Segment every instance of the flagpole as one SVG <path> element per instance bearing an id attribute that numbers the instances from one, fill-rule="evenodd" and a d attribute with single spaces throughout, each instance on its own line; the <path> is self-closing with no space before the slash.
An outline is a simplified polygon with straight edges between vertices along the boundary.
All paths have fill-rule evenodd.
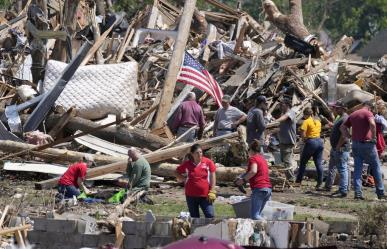
<path id="1" fill-rule="evenodd" d="M 167 115 L 172 105 L 172 100 L 177 78 L 182 62 L 184 55 L 186 46 L 190 31 L 190 28 L 194 11 L 196 6 L 196 0 L 186 0 L 184 6 L 183 12 L 181 16 L 179 25 L 178 30 L 178 34 L 175 42 L 174 47 L 173 53 L 170 61 L 167 74 L 165 79 L 162 93 L 155 121 L 152 128 L 161 128 L 166 121 Z"/>

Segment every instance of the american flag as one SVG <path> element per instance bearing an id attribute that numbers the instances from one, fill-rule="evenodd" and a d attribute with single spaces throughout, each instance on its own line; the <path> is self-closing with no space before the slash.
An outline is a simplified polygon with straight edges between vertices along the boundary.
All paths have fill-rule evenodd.
<path id="1" fill-rule="evenodd" d="M 204 91 L 213 97 L 218 105 L 221 106 L 221 100 L 223 96 L 223 93 L 220 87 L 216 81 L 206 69 L 189 54 L 190 53 L 185 52 L 184 61 L 177 78 L 177 81 L 182 83 L 191 85 L 195 87 Z"/>

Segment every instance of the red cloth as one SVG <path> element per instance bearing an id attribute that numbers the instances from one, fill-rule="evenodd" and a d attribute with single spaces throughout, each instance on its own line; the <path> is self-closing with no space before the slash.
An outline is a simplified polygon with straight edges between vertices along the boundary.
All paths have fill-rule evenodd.
<path id="1" fill-rule="evenodd" d="M 379 157 L 380 158 L 385 149 L 386 145 L 384 138 L 382 127 L 382 124 L 376 123 L 376 129 L 377 141 L 376 146 Z"/>
<path id="2" fill-rule="evenodd" d="M 253 163 L 257 164 L 257 173 L 251 178 L 249 180 L 250 185 L 251 189 L 258 188 L 270 188 L 272 187 L 269 176 L 269 172 L 268 165 L 265 159 L 262 155 L 254 155 L 249 158 L 247 172 L 249 172 Z"/>
<path id="3" fill-rule="evenodd" d="M 187 173 L 187 179 L 185 185 L 185 192 L 186 196 L 195 197 L 207 197 L 210 187 L 209 177 L 210 173 L 215 172 L 216 171 L 216 167 L 213 161 L 203 156 L 200 164 L 196 165 L 190 160 L 185 161 L 181 165 L 177 167 L 177 173 L 182 174 Z"/>
<path id="4" fill-rule="evenodd" d="M 372 138 L 372 136 L 370 128 L 369 120 L 374 118 L 373 114 L 366 108 L 364 107 L 352 113 L 348 118 L 344 124 L 346 126 L 349 128 L 352 127 L 352 141 L 362 142 L 373 139 Z"/>
<path id="5" fill-rule="evenodd" d="M 175 115 L 175 116 L 172 128 L 176 132 L 178 128 L 182 126 L 186 126 L 188 127 L 192 126 L 197 125 L 201 128 L 203 128 L 205 124 L 205 122 L 203 112 L 201 106 L 194 101 L 194 100 L 190 100 L 188 101 L 184 101 L 179 107 Z"/>
<path id="6" fill-rule="evenodd" d="M 72 185 L 78 188 L 79 187 L 77 181 L 78 178 L 81 178 L 83 180 L 85 179 L 87 171 L 87 164 L 83 162 L 79 162 L 70 166 L 62 176 L 59 180 L 58 184 L 59 183 L 61 185 L 70 186 Z"/>

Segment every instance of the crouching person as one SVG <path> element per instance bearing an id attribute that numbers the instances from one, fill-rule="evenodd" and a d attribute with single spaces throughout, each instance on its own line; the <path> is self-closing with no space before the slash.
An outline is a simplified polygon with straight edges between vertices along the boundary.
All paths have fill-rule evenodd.
<path id="1" fill-rule="evenodd" d="M 149 164 L 147 160 L 142 156 L 138 150 L 134 148 L 130 148 L 128 151 L 128 161 L 125 179 L 119 179 L 118 184 L 121 187 L 125 188 L 129 190 L 148 190 L 150 186 L 151 174 L 151 169 Z"/>
<path id="2" fill-rule="evenodd" d="M 206 218 L 214 218 L 214 210 L 213 203 L 216 198 L 216 193 L 215 189 L 216 183 L 216 177 L 215 173 L 216 167 L 213 161 L 203 156 L 203 152 L 199 144 L 194 144 L 190 150 L 189 159 L 185 161 L 177 168 L 176 173 L 178 180 L 185 182 L 185 192 L 187 204 L 191 217 L 196 218 L 200 218 L 199 207 L 201 208 Z"/>
<path id="3" fill-rule="evenodd" d="M 84 192 L 87 195 L 92 193 L 88 190 L 84 184 L 84 180 L 86 179 L 87 168 L 92 166 L 94 163 L 93 157 L 89 155 L 85 155 L 82 159 L 82 161 L 76 163 L 71 165 L 61 177 L 58 183 L 58 189 L 59 193 L 63 195 L 64 198 L 73 198 L 73 195 L 77 197 L 81 194 L 80 190 Z"/>
<path id="4" fill-rule="evenodd" d="M 272 187 L 269 176 L 269 172 L 268 165 L 265 159 L 261 153 L 260 155 L 261 146 L 258 140 L 254 140 L 250 145 L 249 152 L 249 160 L 248 165 L 247 172 L 241 176 L 241 178 L 236 181 L 236 184 L 240 186 L 249 182 L 252 191 L 251 198 L 251 219 L 258 220 L 262 220 L 263 218 L 261 215 L 267 201 L 271 199 Z"/>

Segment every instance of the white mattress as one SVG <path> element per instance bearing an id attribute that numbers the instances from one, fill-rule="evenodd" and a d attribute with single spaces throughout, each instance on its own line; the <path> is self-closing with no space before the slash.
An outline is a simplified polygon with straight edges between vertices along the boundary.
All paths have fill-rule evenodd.
<path id="1" fill-rule="evenodd" d="M 74 105 L 77 110 L 77 116 L 89 119 L 96 119 L 104 117 L 108 114 L 115 114 L 126 113 L 130 116 L 134 115 L 135 104 L 134 103 L 137 87 L 137 78 L 138 66 L 137 62 L 125 62 L 127 63 L 114 64 L 92 65 L 79 67 L 55 103 L 56 106 L 61 106 L 67 110 Z M 46 66 L 46 70 L 43 85 L 43 90 L 48 91 L 53 87 L 61 75 L 67 64 L 59 61 L 49 60 Z"/>

